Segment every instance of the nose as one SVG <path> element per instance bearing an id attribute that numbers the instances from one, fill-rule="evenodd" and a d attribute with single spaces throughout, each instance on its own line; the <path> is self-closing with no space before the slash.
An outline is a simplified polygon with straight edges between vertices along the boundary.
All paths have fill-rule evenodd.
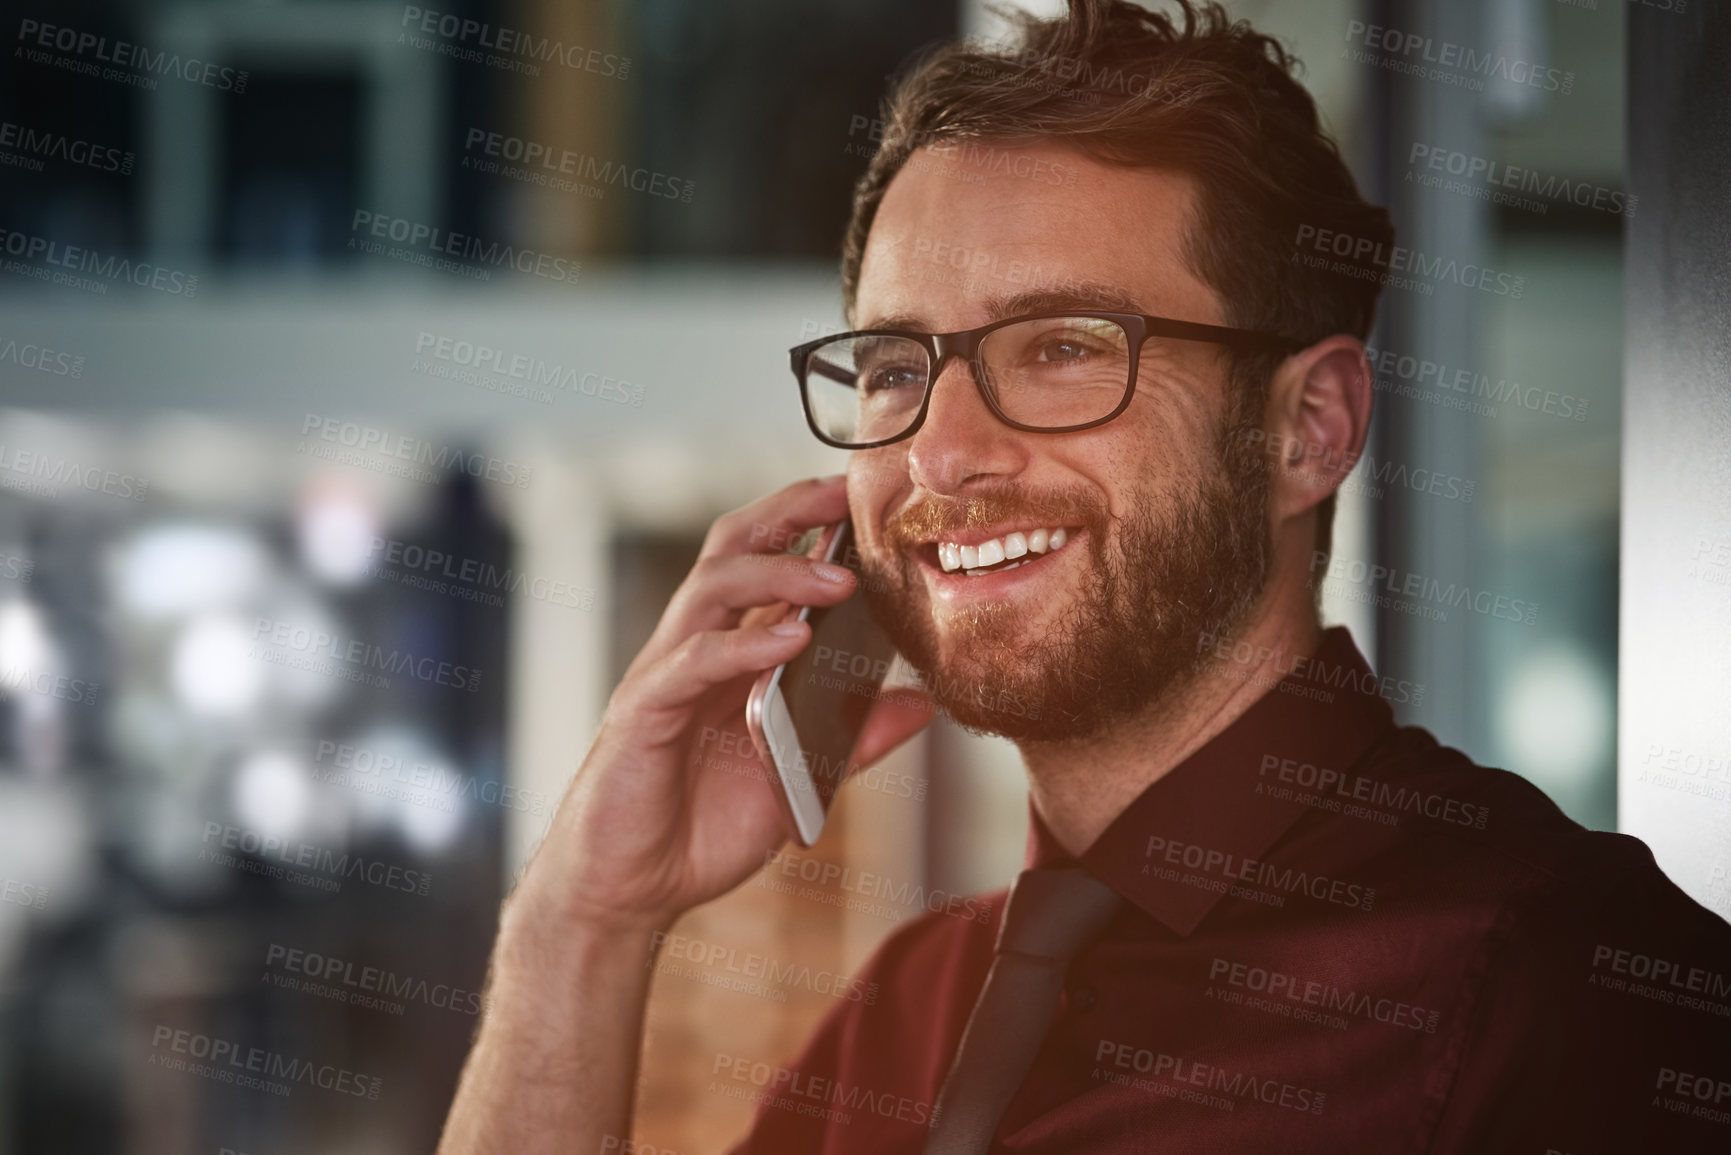
<path id="1" fill-rule="evenodd" d="M 948 359 L 934 384 L 923 425 L 909 440 L 908 469 L 912 483 L 934 493 L 958 495 L 974 484 L 1013 477 L 1029 462 L 1025 435 L 1000 422 L 988 407 L 975 384 L 971 366 L 960 356 Z"/>

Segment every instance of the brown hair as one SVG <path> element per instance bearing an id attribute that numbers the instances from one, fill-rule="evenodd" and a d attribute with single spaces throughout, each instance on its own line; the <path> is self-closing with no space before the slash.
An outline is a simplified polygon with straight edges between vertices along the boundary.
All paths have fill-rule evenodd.
<path id="1" fill-rule="evenodd" d="M 1277 41 L 1230 17 L 1217 3 L 1174 0 L 1176 14 L 1156 13 L 1123 0 L 1069 0 L 1068 15 L 1048 21 L 1013 12 L 1021 34 L 1008 48 L 953 42 L 927 53 L 895 84 L 886 102 L 882 143 L 857 184 L 842 259 L 844 301 L 852 315 L 867 236 L 886 189 L 917 147 L 950 142 L 1056 139 L 1103 163 L 1184 171 L 1199 184 L 1198 211 L 1186 237 L 1184 260 L 1223 300 L 1228 325 L 1279 333 L 1314 342 L 1340 332 L 1368 338 L 1379 289 L 1377 282 L 1334 275 L 1294 260 L 1296 232 L 1303 224 L 1389 245 L 1394 235 L 1388 211 L 1362 199 L 1334 141 L 1322 130 L 1313 98 L 1292 76 L 1296 62 Z M 1256 420 L 1277 355 L 1235 355 L 1232 375 L 1241 395 L 1239 411 Z M 1334 503 L 1332 496 L 1318 508 L 1317 549 L 1328 552 Z"/>

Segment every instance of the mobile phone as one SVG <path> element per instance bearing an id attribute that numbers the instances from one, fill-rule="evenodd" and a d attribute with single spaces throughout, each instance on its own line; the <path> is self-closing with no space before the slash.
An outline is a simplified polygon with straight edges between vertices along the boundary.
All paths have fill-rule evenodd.
<path id="1" fill-rule="evenodd" d="M 761 675 L 747 700 L 746 724 L 772 785 L 801 845 L 812 846 L 821 832 L 836 791 L 849 770 L 857 741 L 897 654 L 893 645 L 873 620 L 858 590 L 849 599 L 830 607 L 799 607 L 788 618 L 808 621 L 812 628 L 811 640 L 796 658 Z M 846 519 L 824 530 L 809 555 L 859 571 L 851 524 Z"/>

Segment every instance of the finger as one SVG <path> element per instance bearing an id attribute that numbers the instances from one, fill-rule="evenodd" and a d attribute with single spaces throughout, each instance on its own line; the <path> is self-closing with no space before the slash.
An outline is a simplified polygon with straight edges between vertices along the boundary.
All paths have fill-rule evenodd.
<path id="1" fill-rule="evenodd" d="M 831 524 L 846 516 L 848 509 L 844 474 L 798 482 L 719 518 L 713 523 L 700 552 L 700 557 L 711 557 L 725 554 L 785 552 L 804 532 L 815 526 Z"/>
<path id="2" fill-rule="evenodd" d="M 929 695 L 917 689 L 905 688 L 887 692 L 879 697 L 868 714 L 855 745 L 850 764 L 860 769 L 871 766 L 930 724 L 936 713 L 935 703 Z"/>
<path id="3" fill-rule="evenodd" d="M 660 660 L 650 663 L 638 675 L 628 675 L 614 699 L 624 698 L 625 714 L 638 716 L 644 727 L 643 740 L 650 742 L 677 742 L 689 727 L 691 707 L 713 688 L 792 660 L 810 640 L 810 627 L 801 622 L 783 622 L 759 627 L 705 631 L 691 635 Z"/>
<path id="4" fill-rule="evenodd" d="M 739 554 L 700 559 L 672 598 L 649 644 L 657 650 L 669 650 L 692 634 L 708 630 L 732 628 L 740 623 L 743 610 L 780 603 L 796 606 L 826 606 L 841 602 L 853 593 L 856 583 L 853 573 L 844 567 L 790 554 Z"/>

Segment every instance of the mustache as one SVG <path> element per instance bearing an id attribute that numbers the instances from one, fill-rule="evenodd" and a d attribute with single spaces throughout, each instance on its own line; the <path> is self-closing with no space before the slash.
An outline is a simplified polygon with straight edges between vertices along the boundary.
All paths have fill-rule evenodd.
<path id="1" fill-rule="evenodd" d="M 1013 485 L 956 498 L 929 496 L 917 498 L 886 519 L 882 530 L 885 544 L 897 549 L 937 539 L 947 532 L 992 526 L 1008 521 L 1028 521 L 1040 526 L 1075 525 L 1098 530 L 1110 519 L 1103 501 L 1083 490 L 1033 492 Z"/>

